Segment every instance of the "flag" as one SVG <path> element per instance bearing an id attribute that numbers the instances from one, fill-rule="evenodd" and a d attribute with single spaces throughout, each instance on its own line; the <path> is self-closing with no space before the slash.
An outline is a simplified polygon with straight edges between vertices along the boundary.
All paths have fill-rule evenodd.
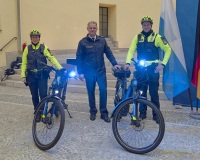
<path id="1" fill-rule="evenodd" d="M 193 72 L 194 72 L 192 79 L 192 83 L 197 89 L 197 95 L 196 96 L 199 100 L 200 98 L 200 56 L 198 56 L 198 60 L 197 61 Z"/>
<path id="2" fill-rule="evenodd" d="M 200 98 L 200 3 L 198 6 L 197 24 L 196 35 L 196 44 L 195 49 L 196 47 L 194 58 L 193 66 L 192 81 L 191 80 L 192 85 L 194 85 L 197 89 L 197 94 L 196 96 L 199 100 Z"/>
<path id="3" fill-rule="evenodd" d="M 188 79 L 186 66 L 185 61 L 180 34 L 176 16 L 172 0 L 162 0 L 162 5 L 160 19 L 160 24 L 159 31 L 160 35 L 164 37 L 165 38 L 172 49 L 172 53 L 168 62 L 163 71 L 163 90 L 165 94 L 168 99 L 171 99 L 184 91 L 189 88 L 189 83 Z"/>

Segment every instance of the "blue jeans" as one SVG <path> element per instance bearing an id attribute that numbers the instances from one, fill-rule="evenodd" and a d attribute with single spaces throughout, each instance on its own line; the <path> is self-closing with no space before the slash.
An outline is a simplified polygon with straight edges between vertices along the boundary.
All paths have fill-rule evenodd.
<path id="1" fill-rule="evenodd" d="M 85 75 L 86 84 L 88 95 L 90 109 L 90 113 L 92 114 L 96 114 L 97 112 L 96 104 L 95 99 L 95 92 L 96 82 L 98 83 L 100 95 L 100 107 L 99 105 L 101 116 L 106 116 L 108 115 L 107 106 L 106 108 L 107 102 L 107 83 L 106 74 L 97 75 L 95 74 L 91 74 L 89 75 L 85 74 L 84 77 Z"/>

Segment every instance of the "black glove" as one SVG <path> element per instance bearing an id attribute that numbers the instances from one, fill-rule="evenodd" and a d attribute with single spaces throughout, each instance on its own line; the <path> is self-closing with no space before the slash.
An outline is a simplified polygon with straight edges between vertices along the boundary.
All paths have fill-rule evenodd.
<path id="1" fill-rule="evenodd" d="M 59 71 L 60 76 L 61 75 L 65 75 L 67 73 L 67 69 L 63 68 L 62 67 Z"/>
<path id="2" fill-rule="evenodd" d="M 25 86 L 28 86 L 28 83 L 26 82 L 24 82 Z"/>

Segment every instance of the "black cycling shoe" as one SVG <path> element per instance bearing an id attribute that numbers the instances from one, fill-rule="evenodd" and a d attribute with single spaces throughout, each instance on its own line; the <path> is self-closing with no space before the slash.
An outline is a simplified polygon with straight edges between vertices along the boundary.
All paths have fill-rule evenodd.
<path id="1" fill-rule="evenodd" d="M 117 122 L 121 122 L 120 121 L 122 117 L 120 114 L 117 118 Z"/>
<path id="2" fill-rule="evenodd" d="M 106 115 L 107 116 L 101 116 L 101 120 L 102 118 L 105 122 L 110 123 L 111 122 L 110 118 Z"/>
<path id="3" fill-rule="evenodd" d="M 90 114 L 90 120 L 93 121 L 96 119 L 96 114 Z"/>
<path id="4" fill-rule="evenodd" d="M 156 116 L 154 116 L 153 119 L 158 125 L 160 122 L 159 118 Z"/>
<path id="5" fill-rule="evenodd" d="M 36 122 L 40 122 L 41 121 L 41 117 L 43 112 L 42 110 L 39 110 L 38 113 L 36 111 L 38 110 L 34 110 L 34 114 Z"/>
<path id="6" fill-rule="evenodd" d="M 41 120 L 41 115 L 43 115 L 39 112 L 36 116 L 35 114 L 35 118 L 36 122 L 40 122 Z"/>
<path id="7" fill-rule="evenodd" d="M 139 118 L 143 120 L 146 119 L 146 114 L 141 114 L 140 113 Z"/>

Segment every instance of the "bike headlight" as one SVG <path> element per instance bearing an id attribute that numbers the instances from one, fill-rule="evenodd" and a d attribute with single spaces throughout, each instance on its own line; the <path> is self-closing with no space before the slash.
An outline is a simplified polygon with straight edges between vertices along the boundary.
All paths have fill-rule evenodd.
<path id="1" fill-rule="evenodd" d="M 59 92 L 59 90 L 55 90 L 55 94 L 58 94 Z"/>
<path id="2" fill-rule="evenodd" d="M 140 66 L 145 66 L 145 60 L 140 60 L 139 63 Z"/>
<path id="3" fill-rule="evenodd" d="M 68 76 L 72 78 L 76 76 L 76 72 L 75 71 L 71 71 L 69 74 L 70 75 Z"/>

